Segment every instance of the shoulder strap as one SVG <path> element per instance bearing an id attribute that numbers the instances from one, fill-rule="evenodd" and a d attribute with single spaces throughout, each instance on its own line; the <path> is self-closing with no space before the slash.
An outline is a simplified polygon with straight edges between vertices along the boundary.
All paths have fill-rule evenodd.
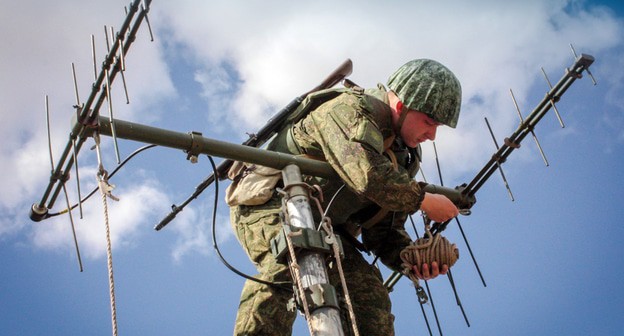
<path id="1" fill-rule="evenodd" d="M 385 208 L 381 208 L 375 215 L 362 224 L 362 227 L 369 229 L 383 219 L 389 212 L 389 210 Z M 385 151 L 392 163 L 395 171 L 398 171 L 398 164 L 397 159 L 394 153 L 390 148 L 386 148 Z"/>

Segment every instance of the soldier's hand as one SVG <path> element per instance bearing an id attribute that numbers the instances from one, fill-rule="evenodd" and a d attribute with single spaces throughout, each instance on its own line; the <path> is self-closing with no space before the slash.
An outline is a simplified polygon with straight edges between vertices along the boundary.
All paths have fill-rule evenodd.
<path id="1" fill-rule="evenodd" d="M 426 263 L 422 265 L 422 272 L 417 266 L 413 266 L 413 272 L 417 278 L 424 280 L 429 280 L 434 278 L 441 274 L 443 275 L 447 273 L 449 268 L 445 263 L 440 269 L 438 265 L 435 261 L 431 263 L 431 267 Z"/>
<path id="2" fill-rule="evenodd" d="M 424 212 L 425 212 L 428 218 L 436 222 L 444 222 L 453 218 L 459 215 L 459 211 L 453 202 L 449 200 L 446 196 L 438 194 L 426 193 L 420 208 Z"/>

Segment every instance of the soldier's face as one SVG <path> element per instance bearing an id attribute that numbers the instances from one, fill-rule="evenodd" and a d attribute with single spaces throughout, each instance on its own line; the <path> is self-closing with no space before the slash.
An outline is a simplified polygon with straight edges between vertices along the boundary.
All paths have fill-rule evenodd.
<path id="1" fill-rule="evenodd" d="M 419 144 L 428 140 L 434 141 L 436 135 L 437 129 L 441 124 L 437 122 L 425 114 L 414 110 L 410 110 L 405 118 L 400 132 L 403 140 L 406 145 L 413 148 Z"/>

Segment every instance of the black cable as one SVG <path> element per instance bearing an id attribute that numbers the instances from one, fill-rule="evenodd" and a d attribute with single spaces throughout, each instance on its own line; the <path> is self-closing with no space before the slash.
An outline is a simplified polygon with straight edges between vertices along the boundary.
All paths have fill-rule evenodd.
<path id="1" fill-rule="evenodd" d="M 339 194 L 346 186 L 347 185 L 343 183 L 341 187 L 336 191 L 330 200 L 323 214 L 323 217 L 326 217 L 333 203 Z M 320 231 L 320 227 L 319 225 L 319 229 Z"/>
<path id="2" fill-rule="evenodd" d="M 135 156 L 145 150 L 158 146 L 154 144 L 150 144 L 139 148 L 132 153 L 119 164 L 108 176 L 109 179 L 114 176 L 116 172 L 120 170 L 123 166 Z M 77 203 L 70 207 L 69 211 L 73 210 L 80 204 L 82 204 L 88 200 L 95 192 L 100 189 L 96 186 L 90 193 Z M 64 214 L 68 211 L 67 207 L 66 209 L 60 211 L 55 213 L 48 214 L 47 218 L 48 218 Z"/>
<path id="3" fill-rule="evenodd" d="M 217 243 L 216 234 L 216 218 L 218 202 L 219 192 L 219 182 L 216 178 L 214 182 L 215 188 L 215 195 L 212 218 L 212 234 L 213 246 L 218 256 L 223 264 L 230 270 L 236 274 L 244 278 L 255 282 L 291 292 L 293 291 L 291 287 L 293 283 L 289 282 L 271 282 L 256 278 L 252 276 L 246 274 L 240 271 L 230 264 L 222 255 Z M 215 177 L 217 173 L 217 169 L 214 161 L 211 156 L 207 155 L 211 164 L 213 171 Z"/>

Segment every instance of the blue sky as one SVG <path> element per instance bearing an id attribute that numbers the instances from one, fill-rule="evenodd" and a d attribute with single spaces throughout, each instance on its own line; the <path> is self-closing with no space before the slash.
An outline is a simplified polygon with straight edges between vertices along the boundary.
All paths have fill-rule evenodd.
<path id="1" fill-rule="evenodd" d="M 567 126 L 562 130 L 551 110 L 536 130 L 551 166 L 545 167 L 533 141 L 528 137 L 503 167 L 516 199 L 511 203 L 497 174 L 479 191 L 472 215 L 460 219 L 488 286 L 483 288 L 456 225 L 448 227 L 446 236 L 459 245 L 461 257 L 452 272 L 471 327 L 467 327 L 444 277 L 429 282 L 443 332 L 447 335 L 613 335 L 623 332 L 624 293 L 620 286 L 624 230 L 620 224 L 624 163 L 624 9 L 620 3 L 601 1 L 442 2 L 398 1 L 391 4 L 367 1 L 352 5 L 324 1 L 303 5 L 292 2 L 190 1 L 153 1 L 149 19 L 156 39 L 151 43 L 145 25 L 128 55 L 126 76 L 131 103 L 126 105 L 120 80 L 113 83 L 115 117 L 183 132 L 197 131 L 220 140 L 241 142 L 293 98 L 308 90 L 347 57 L 354 61 L 353 81 L 368 87 L 384 81 L 390 72 L 411 58 L 435 58 L 450 67 L 461 80 L 465 94 L 458 129 L 441 129 L 436 143 L 446 186 L 468 182 L 495 151 L 483 118 L 488 117 L 499 142 L 514 131 L 519 122 L 508 90 L 512 88 L 525 117 L 548 90 L 539 68 L 543 67 L 554 84 L 574 61 L 569 45 L 596 58 L 591 70 L 599 84 L 594 87 L 588 77 L 575 82 L 557 105 Z M 111 335 L 111 329 L 102 204 L 97 196 L 84 204 L 84 219 L 74 218 L 85 271 L 80 272 L 66 215 L 36 223 L 27 217 L 30 204 L 39 201 L 49 178 L 50 169 L 43 97 L 49 95 L 53 154 L 57 159 L 67 140 L 75 100 L 70 63 L 75 62 L 81 99 L 85 99 L 93 81 L 90 35 L 95 34 L 98 63 L 105 53 L 104 25 L 120 27 L 128 1 L 68 1 L 43 2 L 31 1 L 0 1 L 1 42 L 5 47 L 0 58 L 0 129 L 4 140 L 0 146 L 0 257 L 0 335 Z M 179 150 L 155 148 L 136 157 L 112 179 L 121 202 L 110 203 L 118 323 L 120 335 L 230 335 L 243 281 L 220 263 L 213 249 L 210 222 L 215 189 L 210 188 L 160 233 L 152 229 L 173 204 L 180 204 L 211 171 L 206 157 L 193 166 Z M 428 334 L 412 286 L 403 279 L 391 294 L 397 335 Z M 221 193 L 216 237 L 226 258 L 243 272 L 255 272 L 232 234 Z M 79 155 L 82 192 L 95 186 L 96 160 L 90 142 Z M 426 143 L 424 171 L 429 182 L 438 183 L 431 146 Z M 110 171 L 116 166 L 111 139 L 103 139 L 104 166 Z M 143 144 L 119 140 L 122 158 Z M 297 319 L 295 335 L 307 334 L 302 318 Z M 77 200 L 74 183 L 69 183 L 70 199 Z M 52 211 L 65 208 L 60 197 Z M 430 323 L 434 323 L 430 305 L 426 307 Z"/>

